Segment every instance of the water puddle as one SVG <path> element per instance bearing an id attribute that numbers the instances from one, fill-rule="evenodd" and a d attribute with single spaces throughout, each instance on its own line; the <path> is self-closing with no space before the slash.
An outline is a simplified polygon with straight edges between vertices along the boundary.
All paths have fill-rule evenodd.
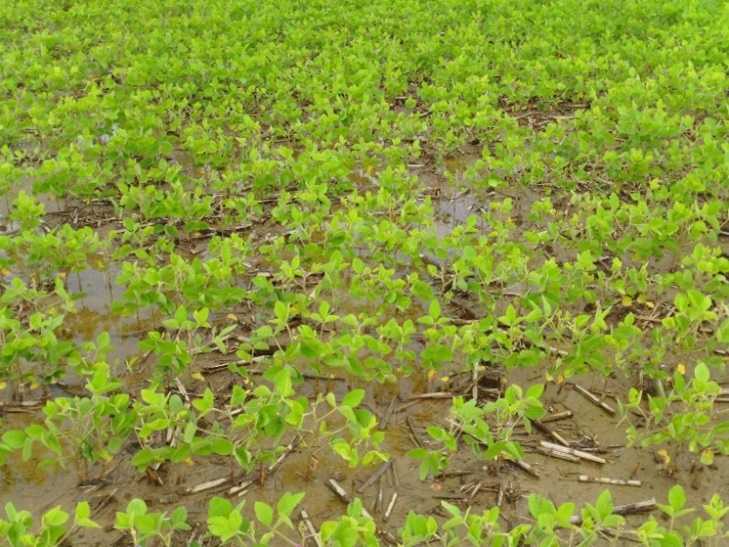
<path id="1" fill-rule="evenodd" d="M 462 192 L 450 198 L 440 198 L 435 201 L 435 214 L 434 227 L 439 238 L 443 238 L 450 234 L 454 228 L 465 223 L 469 216 L 473 214 L 478 215 L 479 209 L 483 206 L 482 201 L 477 199 L 472 193 L 466 192 Z"/>
<path id="2" fill-rule="evenodd" d="M 64 324 L 77 342 L 93 341 L 103 332 L 108 332 L 111 340 L 111 352 L 108 358 L 114 366 L 120 364 L 138 353 L 138 343 L 148 330 L 156 326 L 157 318 L 149 314 L 131 317 L 123 317 L 112 310 L 113 301 L 119 300 L 125 289 L 115 281 L 119 269 L 112 265 L 105 269 L 88 269 L 68 277 L 67 290 L 79 299 L 75 300 L 76 311 L 65 318 Z"/>
<path id="3" fill-rule="evenodd" d="M 34 193 L 32 180 L 25 176 L 6 192 L 0 199 L 0 234 L 4 225 L 4 232 L 10 232 L 17 228 L 9 217 L 12 212 L 16 198 L 22 192 L 32 197 L 43 206 L 46 214 L 58 213 L 66 208 L 62 201 L 47 193 Z"/>

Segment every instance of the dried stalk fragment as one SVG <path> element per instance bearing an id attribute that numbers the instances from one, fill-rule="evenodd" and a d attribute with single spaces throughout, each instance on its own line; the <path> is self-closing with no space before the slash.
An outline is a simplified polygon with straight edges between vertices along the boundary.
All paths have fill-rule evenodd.
<path id="1" fill-rule="evenodd" d="M 549 428 L 540 421 L 534 420 L 531 422 L 537 430 L 553 439 L 558 443 L 565 446 L 569 446 L 569 442 L 567 441 L 558 433 Z"/>
<path id="2" fill-rule="evenodd" d="M 398 498 L 398 494 L 397 492 L 393 492 L 393 493 L 384 515 L 383 516 L 383 521 L 386 522 L 390 517 L 394 509 L 395 504 Z"/>
<path id="3" fill-rule="evenodd" d="M 642 486 L 642 482 L 640 480 L 628 479 L 616 479 L 604 477 L 592 477 L 583 474 L 578 476 L 578 481 L 586 483 L 597 483 L 613 485 L 628 486 L 638 487 Z"/>
<path id="4" fill-rule="evenodd" d="M 649 512 L 655 509 L 657 505 L 655 498 L 650 498 L 650 499 L 634 503 L 615 506 L 613 510 L 613 514 L 624 515 Z M 583 518 L 579 515 L 573 515 L 570 519 L 571 524 L 581 524 Z"/>
<path id="5" fill-rule="evenodd" d="M 449 392 L 432 392 L 428 393 L 425 393 L 412 396 L 408 398 L 407 402 L 432 399 L 452 399 L 454 396 L 454 394 Z"/>
<path id="6" fill-rule="evenodd" d="M 568 410 L 563 411 L 550 415 L 546 416 L 540 419 L 540 423 L 544 424 L 556 421 L 567 419 L 573 416 L 572 411 Z"/>
<path id="7" fill-rule="evenodd" d="M 577 384 L 573 384 L 574 388 L 587 399 L 594 404 L 599 407 L 612 416 L 616 414 L 616 410 L 588 390 Z"/>
<path id="8" fill-rule="evenodd" d="M 539 450 L 542 454 L 559 459 L 576 463 L 580 461 L 579 458 L 568 453 L 557 450 L 544 447 L 540 447 Z"/>
<path id="9" fill-rule="evenodd" d="M 604 464 L 608 462 L 605 459 L 590 453 L 556 444 L 545 441 L 540 441 L 540 445 L 546 449 L 560 452 L 574 456 L 581 459 L 591 461 L 595 463 Z"/>
<path id="10" fill-rule="evenodd" d="M 372 485 L 382 476 L 387 472 L 389 468 L 392 464 L 392 460 L 387 460 L 389 461 L 383 463 L 370 477 L 355 490 L 357 493 L 361 493 Z"/>
<path id="11" fill-rule="evenodd" d="M 423 445 L 415 431 L 412 421 L 409 416 L 406 419 L 406 424 L 410 433 L 411 439 L 416 446 L 422 447 Z"/>
<path id="12" fill-rule="evenodd" d="M 198 493 L 218 487 L 224 484 L 231 479 L 228 477 L 220 477 L 222 478 L 215 479 L 201 483 L 195 486 L 186 489 L 186 493 L 190 494 L 194 494 Z"/>
<path id="13" fill-rule="evenodd" d="M 228 491 L 228 495 L 235 495 L 242 496 L 247 490 L 250 486 L 254 484 L 255 480 L 246 480 L 238 485 L 231 487 Z"/>
<path id="14" fill-rule="evenodd" d="M 306 540 L 310 538 L 316 543 L 317 547 L 324 547 L 315 528 L 306 510 L 302 509 L 300 514 L 301 518 L 304 523 L 307 532 L 307 536 L 302 538 L 306 543 Z"/>
<path id="15" fill-rule="evenodd" d="M 507 461 L 515 465 L 529 474 L 536 478 L 540 478 L 540 476 L 532 466 L 526 462 L 522 460 L 517 460 L 509 458 L 506 458 L 506 462 Z"/>

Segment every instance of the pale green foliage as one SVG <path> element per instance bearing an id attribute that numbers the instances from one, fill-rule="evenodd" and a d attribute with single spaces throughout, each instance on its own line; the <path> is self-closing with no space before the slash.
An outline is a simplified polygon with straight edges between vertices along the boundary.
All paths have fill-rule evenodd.
<path id="1" fill-rule="evenodd" d="M 315 1 L 283 0 L 7 0 L 0 11 L 0 377 L 4 408 L 28 413 L 27 422 L 2 421 L 0 461 L 76 467 L 82 478 L 98 479 L 129 460 L 140 476 L 188 466 L 225 467 L 226 476 L 266 479 L 296 446 L 314 459 L 323 451 L 353 474 L 393 458 L 397 423 L 412 413 L 401 400 L 386 414 L 379 389 L 414 398 L 422 386 L 444 391 L 442 412 L 415 424 L 422 446 L 409 451 L 423 480 L 444 473 L 467 443 L 474 458 L 494 464 L 528 456 L 514 434 L 544 415 L 543 392 L 582 374 L 596 385 L 616 379 L 634 387 L 621 403 L 629 440 L 641 446 L 687 452 L 710 468 L 729 450 L 729 425 L 717 402 L 729 348 L 728 163 L 729 13 L 725 2 L 710 0 L 431 0 Z M 554 545 L 565 537 L 589 543 L 625 528 L 608 494 L 579 510 L 570 502 L 555 507 L 546 493 L 529 498 L 529 522 L 506 531 L 496 509 L 463 510 L 446 504 L 447 520 L 414 513 L 394 525 L 406 545 L 433 540 L 449 545 Z M 293 541 L 300 495 L 287 493 L 276 506 L 257 498 L 244 506 L 208 495 L 208 535 L 245 545 Z M 672 523 L 648 519 L 634 537 L 649 546 L 723 538 L 724 505 L 716 497 L 688 528 L 677 490 L 662 509 Z M 139 543 L 174 543 L 188 531 L 187 513 L 145 503 L 131 491 L 132 502 L 118 510 L 117 528 Z M 329 545 L 376 545 L 381 539 L 361 500 L 328 517 L 319 535 Z M 42 528 L 33 533 L 31 516 L 9 505 L 5 534 L 19 545 L 49 545 L 75 530 L 60 508 L 36 519 Z M 522 388 L 510 380 L 512 372 L 534 385 Z M 83 508 L 73 527 L 90 525 Z M 481 385 L 492 373 L 505 383 Z M 123 356 L 127 341 L 139 351 Z"/>

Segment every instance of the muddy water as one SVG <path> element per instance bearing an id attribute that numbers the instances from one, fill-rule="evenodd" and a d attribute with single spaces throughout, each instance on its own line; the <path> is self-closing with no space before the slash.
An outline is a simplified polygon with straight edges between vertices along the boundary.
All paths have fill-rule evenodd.
<path id="1" fill-rule="evenodd" d="M 23 192 L 30 196 L 32 195 L 38 203 L 42 205 L 46 214 L 50 214 L 57 213 L 65 208 L 63 202 L 47 193 L 34 194 L 32 180 L 26 177 L 19 181 L 6 193 L 0 197 L 0 235 L 3 233 L 13 232 L 19 228 L 18 224 L 9 218 L 12 213 L 14 202 L 20 192 Z"/>
<path id="2" fill-rule="evenodd" d="M 621 479 L 640 479 L 644 485 L 639 488 L 611 486 L 615 504 L 629 503 L 655 497 L 661 501 L 674 483 L 684 484 L 692 504 L 705 503 L 717 484 L 729 484 L 729 469 L 722 460 L 708 477 L 692 472 L 682 460 L 668 466 L 657 465 L 652 451 L 611 447 L 624 443 L 624 430 L 615 417 L 608 415 L 569 387 L 549 386 L 543 398 L 550 413 L 571 409 L 573 418 L 549 425 L 570 441 L 592 440 L 599 447 L 610 447 L 599 453 L 609 461 L 605 465 L 565 462 L 541 455 L 530 449 L 545 437 L 536 432 L 519 438 L 526 448 L 526 459 L 541 476 L 536 479 L 507 464 L 497 466 L 480 460 L 464 447 L 453 459 L 449 469 L 465 475 L 422 481 L 418 480 L 417 463 L 404 455 L 414 446 L 407 422 L 409 418 L 419 439 L 428 447 L 424 428 L 431 424 L 444 424 L 449 404 L 447 400 L 425 400 L 409 407 L 407 402 L 410 397 L 427 391 L 447 389 L 447 385 L 418 376 L 400 383 L 370 386 L 365 403 L 382 417 L 394 396 L 401 400 L 392 415 L 383 448 L 392 455 L 398 478 L 397 484 L 391 475 L 385 475 L 380 482 L 385 501 L 398 491 L 399 497 L 389 523 L 401 523 L 410 510 L 425 513 L 436 511 L 442 496 L 454 503 L 477 510 L 495 505 L 500 487 L 507 492 L 502 503 L 505 519 L 515 525 L 527 514 L 525 497 L 532 492 L 545 495 L 557 503 L 573 501 L 579 504 L 593 502 L 605 486 L 577 482 L 578 474 Z M 195 461 L 194 469 L 188 465 L 166 466 L 161 474 L 164 482 L 159 485 L 137 475 L 125 459 L 105 477 L 108 483 L 87 489 L 76 487 L 77 477 L 73 472 L 40 473 L 35 463 L 11 462 L 12 475 L 6 473 L 0 495 L 0 503 L 11 500 L 29 507 L 47 508 L 59 502 L 68 509 L 76 500 L 91 499 L 97 509 L 93 516 L 103 523 L 111 523 L 115 511 L 125 506 L 132 497 L 142 497 L 159 511 L 183 504 L 189 509 L 191 521 L 205 521 L 207 499 L 214 493 L 226 496 L 225 489 L 192 495 L 184 494 L 186 489 L 209 480 L 230 476 L 230 465 L 210 459 Z M 396 525 L 383 522 L 382 509 L 375 511 L 374 506 L 379 489 L 377 484 L 361 492 L 356 491 L 375 468 L 351 470 L 315 437 L 306 437 L 302 443 L 262 485 L 256 485 L 236 500 L 247 499 L 249 511 L 254 500 L 261 499 L 273 504 L 284 490 L 307 492 L 303 505 L 316 525 L 342 513 L 343 505 L 324 484 L 333 477 L 350 493 L 357 492 L 382 528 L 396 534 Z M 332 390 L 341 392 L 357 386 L 357 382 L 311 381 L 311 391 Z M 509 374 L 509 380 L 525 386 L 542 380 L 538 371 L 519 370 Z M 117 534 L 105 532 L 81 536 L 93 546 Z M 602 386 L 602 381 L 583 376 L 574 381 L 595 391 Z M 628 384 L 611 381 L 607 390 L 620 396 Z M 481 483 L 481 487 L 473 497 L 462 487 Z M 232 376 L 214 380 L 222 385 L 236 379 Z"/>
<path id="3" fill-rule="evenodd" d="M 359 493 L 358 489 L 375 468 L 352 470 L 315 436 L 306 436 L 300 445 L 264 483 L 252 486 L 241 499 L 246 499 L 249 512 L 257 498 L 274 503 L 283 491 L 306 491 L 303 505 L 316 525 L 343 513 L 343 505 L 324 484 L 330 478 L 336 479 L 350 494 L 357 492 L 377 521 L 380 528 L 395 533 L 410 510 L 423 513 L 436 512 L 442 496 L 459 505 L 477 510 L 495 505 L 500 488 L 507 492 L 502 503 L 505 520 L 514 525 L 527 516 L 526 496 L 534 492 L 548 497 L 557 503 L 572 501 L 579 505 L 594 501 L 605 485 L 577 482 L 579 474 L 618 479 L 641 479 L 641 488 L 611 486 L 615 504 L 623 504 L 655 497 L 662 502 L 673 483 L 685 485 L 691 505 L 704 504 L 720 485 L 729 484 L 729 464 L 721 458 L 710 472 L 694 471 L 685 456 L 671 462 L 657 460 L 654 451 L 612 446 L 625 444 L 625 431 L 618 418 L 605 413 L 570 387 L 549 386 L 542 400 L 552 413 L 571 409 L 573 418 L 549 425 L 570 441 L 592 443 L 609 462 L 603 465 L 586 462 L 566 462 L 542 455 L 533 449 L 545 439 L 539 432 L 518 436 L 526 451 L 525 459 L 540 474 L 537 479 L 506 463 L 498 465 L 480 460 L 464 446 L 453 458 L 449 470 L 464 474 L 422 481 L 418 479 L 418 463 L 405 455 L 415 446 L 412 435 L 429 448 L 425 427 L 434 424 L 446 425 L 449 400 L 424 400 L 410 406 L 409 399 L 422 393 L 451 389 L 447 384 L 420 375 L 403 379 L 397 384 L 367 384 L 352 378 L 337 380 L 309 380 L 301 391 L 310 396 L 331 390 L 340 396 L 356 386 L 367 389 L 366 405 L 382 418 L 395 399 L 383 449 L 392 456 L 398 479 L 386 474 L 380 482 L 386 504 L 394 492 L 400 494 L 389 522 L 384 522 L 382 510 L 373 508 L 380 487 L 376 484 Z M 185 504 L 194 523 L 206 519 L 207 501 L 213 493 L 224 494 L 232 481 L 219 490 L 189 496 L 185 490 L 213 479 L 231 476 L 230 464 L 212 457 L 189 464 L 163 466 L 159 471 L 161 485 L 134 471 L 125 454 L 105 473 L 105 481 L 83 486 L 72 464 L 62 471 L 41 469 L 37 458 L 25 463 L 15 456 L 1 469 L 0 506 L 8 500 L 39 513 L 59 503 L 69 510 L 76 501 L 90 499 L 94 517 L 107 527 L 113 522 L 115 511 L 122 509 L 132 497 L 142 497 L 157 511 Z M 139 338 L 159 324 L 159 317 L 122 317 L 113 313 L 112 304 L 124 290 L 114 282 L 117 272 L 113 265 L 68 276 L 68 290 L 78 297 L 75 313 L 64 323 L 77 342 L 93 340 L 102 332 L 109 332 L 113 351 L 110 359 L 120 375 L 126 373 L 125 361 L 137 355 Z M 442 237 L 493 200 L 512 196 L 517 214 L 525 219 L 537 193 L 507 188 L 499 193 L 450 190 L 439 175 L 431 177 L 443 188 L 434 200 L 438 234 Z M 191 394 L 209 385 L 221 391 L 241 379 L 225 372 L 188 387 Z M 541 372 L 533 370 L 509 371 L 507 380 L 524 386 L 544 382 Z M 107 529 L 74 538 L 87 545 L 107 545 L 121 536 Z M 6 427 L 21 427 L 32 420 L 33 414 L 11 415 L 2 416 Z M 623 399 L 631 383 L 626 380 L 611 380 L 607 389 Z M 602 379 L 581 376 L 574 381 L 597 392 L 602 386 Z M 455 160 L 445 166 L 451 171 L 465 166 Z M 482 484 L 475 494 L 464 486 Z M 141 385 L 145 378 L 141 373 L 135 380 Z"/>
<path id="4" fill-rule="evenodd" d="M 64 323 L 73 334 L 77 342 L 93 341 L 103 332 L 108 332 L 111 340 L 110 364 L 119 365 L 138 353 L 138 343 L 147 331 L 159 325 L 159 317 L 149 313 L 143 313 L 138 316 L 123 317 L 112 310 L 113 301 L 119 300 L 125 289 L 115 282 L 119 269 L 113 265 L 103 270 L 90 269 L 68 276 L 67 289 L 77 298 L 75 302 L 76 312 L 67 317 Z"/>
<path id="5" fill-rule="evenodd" d="M 138 342 L 147 330 L 158 324 L 158 318 L 150 317 L 140 320 L 121 317 L 112 311 L 112 302 L 122 294 L 123 288 L 114 281 L 119 270 L 112 266 L 107 269 L 88 269 L 68 276 L 66 288 L 74 296 L 76 311 L 66 316 L 63 327 L 77 343 L 93 341 L 103 332 L 109 332 L 111 349 L 107 359 L 120 376 L 126 373 L 125 361 L 138 353 Z M 19 452 L 13 454 L 0 472 L 0 505 L 12 500 L 18 507 L 35 509 L 39 513 L 59 503 L 68 509 L 74 500 L 79 501 L 84 498 L 78 486 L 81 478 L 72 462 L 66 464 L 60 468 L 56 465 L 43 465 L 43 460 L 49 456 L 42 448 L 36 447 L 32 458 L 25 462 Z M 21 428 L 43 419 L 42 412 L 37 411 L 2 413 L 3 429 Z M 83 380 L 69 373 L 63 380 L 63 388 L 52 386 L 51 393 L 65 397 L 83 393 Z"/>

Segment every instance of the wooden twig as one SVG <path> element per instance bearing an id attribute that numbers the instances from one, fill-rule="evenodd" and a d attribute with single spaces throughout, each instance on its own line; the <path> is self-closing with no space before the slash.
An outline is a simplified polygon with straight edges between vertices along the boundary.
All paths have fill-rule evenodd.
<path id="1" fill-rule="evenodd" d="M 568 410 L 560 412 L 550 415 L 544 417 L 539 420 L 541 424 L 544 424 L 556 421 L 567 419 L 573 416 L 572 411 Z"/>
<path id="2" fill-rule="evenodd" d="M 603 400 L 598 397 L 588 390 L 577 384 L 572 384 L 576 390 L 591 402 L 601 408 L 606 412 L 612 416 L 614 416 L 616 413 L 615 409 L 610 406 Z"/>
<path id="3" fill-rule="evenodd" d="M 408 416 L 406 419 L 406 424 L 408 428 L 412 440 L 416 446 L 421 447 L 423 446 L 415 431 L 411 418 Z"/>
<path id="4" fill-rule="evenodd" d="M 387 460 L 389 461 L 383 463 L 375 472 L 356 489 L 356 492 L 361 493 L 372 485 L 382 476 L 387 472 L 389 468 L 392 464 L 392 460 Z"/>
<path id="5" fill-rule="evenodd" d="M 27 413 L 39 408 L 43 406 L 43 401 L 30 401 L 10 402 L 4 402 L 0 403 L 0 412 L 13 413 Z"/>
<path id="6" fill-rule="evenodd" d="M 323 543 L 322 543 L 316 530 L 306 510 L 302 508 L 300 515 L 301 518 L 304 523 L 307 532 L 307 536 L 302 538 L 305 543 L 308 538 L 310 538 L 316 543 L 317 547 L 323 547 Z"/>
<path id="7" fill-rule="evenodd" d="M 544 447 L 539 447 L 539 450 L 542 454 L 559 459 L 576 463 L 580 461 L 580 459 L 568 453 Z"/>
<path id="8" fill-rule="evenodd" d="M 617 479 L 602 477 L 592 477 L 583 474 L 578 476 L 578 481 L 585 483 L 597 483 L 613 485 L 628 486 L 638 487 L 642 486 L 642 482 L 639 480 L 628 479 L 628 480 L 621 479 Z"/>
<path id="9" fill-rule="evenodd" d="M 200 368 L 200 373 L 204 375 L 210 375 L 218 373 L 228 369 L 228 368 L 235 363 L 224 363 L 222 364 L 214 365 Z"/>
<path id="10" fill-rule="evenodd" d="M 288 444 L 284 451 L 275 462 L 274 462 L 267 467 L 265 472 L 265 476 L 269 476 L 274 473 L 283 462 L 293 451 L 299 443 L 301 439 L 297 436 Z M 228 495 L 235 495 L 242 496 L 250 486 L 254 484 L 257 478 L 248 479 L 235 486 L 231 487 L 228 491 Z"/>
<path id="11" fill-rule="evenodd" d="M 348 504 L 352 501 L 345 489 L 334 479 L 330 477 L 325 484 L 344 504 Z M 378 533 L 389 543 L 395 544 L 397 543 L 394 537 L 386 530 L 378 529 Z M 372 515 L 362 506 L 362 514 L 367 518 L 372 519 Z M 391 500 L 390 505 L 388 508 L 391 513 L 392 510 L 390 506 L 394 506 L 394 501 Z M 393 495 L 396 499 L 396 494 Z"/>
<path id="12" fill-rule="evenodd" d="M 267 471 L 268 476 L 275 471 L 281 464 L 291 453 L 296 447 L 299 443 L 301 439 L 297 436 L 288 444 L 284 451 L 275 462 L 268 466 Z"/>
<path id="13" fill-rule="evenodd" d="M 378 488 L 377 495 L 375 500 L 373 512 L 380 512 L 382 507 L 383 501 L 383 492 L 382 477 L 378 482 Z"/>
<path id="14" fill-rule="evenodd" d="M 396 401 L 399 399 L 397 395 L 392 398 L 392 399 L 386 410 L 379 428 L 383 430 L 387 428 L 390 420 L 392 416 Z"/>
<path id="15" fill-rule="evenodd" d="M 545 441 L 540 441 L 540 445 L 545 448 L 552 451 L 558 451 L 578 458 L 596 463 L 603 464 L 608 463 L 605 459 L 590 453 L 556 444 Z"/>
<path id="16" fill-rule="evenodd" d="M 390 465 L 389 469 L 391 477 L 392 483 L 393 488 L 399 488 L 400 486 L 399 474 L 398 474 L 395 462 L 396 461 L 392 460 L 392 465 Z"/>
<path id="17" fill-rule="evenodd" d="M 655 498 L 652 498 L 647 500 L 629 504 L 615 506 L 613 509 L 613 514 L 624 515 L 640 513 L 645 512 L 649 512 L 655 509 L 657 505 Z M 581 515 L 573 515 L 570 519 L 571 524 L 581 524 L 582 520 Z"/>
<path id="18" fill-rule="evenodd" d="M 532 420 L 531 422 L 537 430 L 546 435 L 554 440 L 558 443 L 565 446 L 569 446 L 569 442 L 564 439 L 561 435 L 554 431 L 549 428 L 540 421 L 536 420 Z"/>
<path id="19" fill-rule="evenodd" d="M 215 479 L 201 483 L 192 487 L 186 489 L 186 493 L 190 494 L 194 494 L 202 492 L 216 488 L 225 484 L 230 481 L 230 477 L 220 477 L 222 478 Z"/>
<path id="20" fill-rule="evenodd" d="M 326 485 L 343 503 L 348 504 L 352 501 L 351 500 L 348 494 L 344 488 L 335 480 L 335 479 L 331 478 L 326 481 Z"/>
<path id="21" fill-rule="evenodd" d="M 398 492 L 393 492 L 392 496 L 389 503 L 383 516 L 383 522 L 387 522 L 389 519 L 394 509 L 395 504 L 398 498 Z"/>
<path id="22" fill-rule="evenodd" d="M 249 479 L 235 486 L 231 487 L 228 491 L 228 495 L 235 495 L 242 496 L 247 490 L 251 486 L 255 483 L 255 479 Z"/>
<path id="23" fill-rule="evenodd" d="M 518 467 L 526 472 L 536 478 L 540 478 L 540 476 L 531 465 L 526 462 L 522 460 L 518 460 L 509 458 L 506 458 L 506 462 L 507 461 Z"/>
<path id="24" fill-rule="evenodd" d="M 426 393 L 414 395 L 408 398 L 407 402 L 426 400 L 433 399 L 452 399 L 454 396 L 454 394 L 450 392 L 429 392 L 431 393 Z"/>

